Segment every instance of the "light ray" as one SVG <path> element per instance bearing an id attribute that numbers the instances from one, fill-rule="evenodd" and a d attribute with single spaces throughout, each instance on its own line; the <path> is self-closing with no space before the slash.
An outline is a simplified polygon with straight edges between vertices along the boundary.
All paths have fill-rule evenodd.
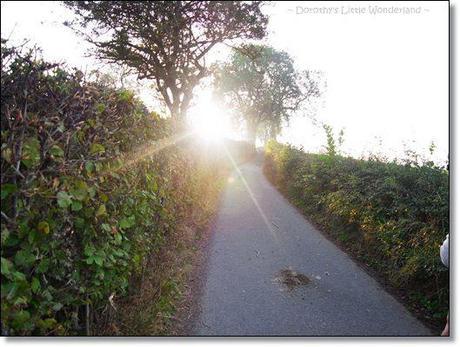
<path id="1" fill-rule="evenodd" d="M 259 204 L 255 196 L 249 186 L 241 171 L 234 160 L 231 154 L 228 150 L 225 144 L 223 146 L 227 156 L 231 162 L 239 177 L 240 177 L 247 192 L 255 206 L 264 222 L 267 228 L 272 234 L 275 240 L 279 241 L 277 236 L 268 219 Z"/>
<path id="2" fill-rule="evenodd" d="M 160 151 L 168 147 L 176 144 L 184 140 L 194 134 L 194 132 L 190 131 L 179 135 L 174 135 L 155 141 L 153 141 L 137 148 L 134 153 L 128 154 L 132 159 L 125 160 L 126 155 L 118 159 L 124 163 L 120 167 L 112 168 L 106 172 L 101 175 L 106 175 L 111 173 L 122 169 L 126 169 L 147 157 L 151 156 Z"/>

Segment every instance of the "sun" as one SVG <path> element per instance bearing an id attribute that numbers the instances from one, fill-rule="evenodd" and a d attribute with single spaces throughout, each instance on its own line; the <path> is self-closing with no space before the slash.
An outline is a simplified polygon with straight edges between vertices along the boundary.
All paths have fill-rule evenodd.
<path id="1" fill-rule="evenodd" d="M 221 141 L 228 136 L 230 129 L 228 120 L 224 112 L 213 102 L 207 99 L 205 102 L 201 102 L 194 107 L 190 113 L 191 123 L 194 133 L 203 140 L 214 142 Z"/>

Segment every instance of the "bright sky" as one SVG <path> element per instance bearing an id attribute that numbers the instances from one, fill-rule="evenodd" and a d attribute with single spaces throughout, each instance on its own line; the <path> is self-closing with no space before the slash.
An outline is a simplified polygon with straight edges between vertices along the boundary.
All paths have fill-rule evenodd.
<path id="1" fill-rule="evenodd" d="M 317 105 L 315 117 L 320 121 L 328 123 L 338 132 L 341 128 L 345 129 L 344 152 L 356 156 L 370 152 L 384 154 L 390 157 L 401 156 L 406 147 L 426 155 L 431 141 L 436 144 L 435 160 L 441 163 L 446 162 L 448 150 L 448 2 L 374 2 L 274 2 L 264 9 L 270 15 L 269 34 L 265 41 L 276 48 L 285 50 L 293 56 L 298 68 L 322 71 L 327 80 L 327 91 Z M 56 2 L 1 2 L 1 34 L 15 42 L 26 38 L 42 47 L 45 58 L 64 61 L 83 70 L 96 67 L 94 60 L 84 57 L 90 46 L 61 23 L 72 17 L 72 13 Z M 283 132 L 280 140 L 303 146 L 308 151 L 319 151 L 326 141 L 323 130 L 314 126 L 308 118 L 296 117 Z M 209 106 L 210 91 L 199 93 L 193 113 L 219 112 Z M 384 13 L 396 9 L 408 8 L 415 13 Z M 146 102 L 152 104 L 149 91 L 145 90 L 141 95 Z M 219 123 L 221 132 L 231 133 L 222 127 L 226 122 Z M 370 13 L 375 9 L 381 13 Z"/>
<path id="2" fill-rule="evenodd" d="M 317 118 L 333 126 L 336 131 L 345 128 L 344 150 L 351 154 L 358 155 L 369 150 L 373 152 L 381 151 L 391 157 L 402 155 L 403 143 L 425 155 L 432 140 L 437 147 L 436 158 L 444 163 L 447 158 L 448 148 L 448 2 L 374 2 L 280 2 L 270 9 L 270 43 L 274 46 L 285 50 L 292 55 L 300 68 L 324 71 L 327 78 L 328 89 L 324 97 L 324 107 L 318 109 Z M 323 130 L 312 127 L 308 119 L 295 119 L 284 133 L 282 139 L 297 144 L 303 144 L 306 149 L 318 150 L 325 142 Z M 377 6 L 379 10 L 406 7 L 417 9 L 421 5 L 420 14 L 371 14 L 369 9 Z M 348 6 L 362 9 L 360 14 L 351 14 Z"/>

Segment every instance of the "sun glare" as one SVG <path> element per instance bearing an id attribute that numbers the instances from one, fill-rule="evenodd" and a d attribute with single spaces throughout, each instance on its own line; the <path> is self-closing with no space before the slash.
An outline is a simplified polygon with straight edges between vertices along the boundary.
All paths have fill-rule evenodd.
<path id="1" fill-rule="evenodd" d="M 201 103 L 195 107 L 191 113 L 192 126 L 195 132 L 202 140 L 215 142 L 219 141 L 228 136 L 230 131 L 228 120 L 223 112 L 211 101 L 207 101 Z"/>

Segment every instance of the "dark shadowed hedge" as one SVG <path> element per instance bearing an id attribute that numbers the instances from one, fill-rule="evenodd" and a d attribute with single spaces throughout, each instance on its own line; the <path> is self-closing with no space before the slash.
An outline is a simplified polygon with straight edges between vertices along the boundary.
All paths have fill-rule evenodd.
<path id="1" fill-rule="evenodd" d="M 207 192 L 215 186 L 219 175 L 216 166 L 203 160 L 196 160 L 190 148 L 174 145 L 170 122 L 149 111 L 128 90 L 118 90 L 95 83 L 86 82 L 79 71 L 69 72 L 58 65 L 45 62 L 36 57 L 36 51 L 21 52 L 2 41 L 1 102 L 1 314 L 2 334 L 92 334 L 91 327 L 102 322 L 112 307 L 114 300 L 133 290 L 131 279 L 142 275 L 149 256 L 160 250 L 168 233 L 172 231 L 179 220 L 206 202 Z"/>
<path id="2" fill-rule="evenodd" d="M 449 231 L 449 198 L 448 171 L 431 163 L 422 164 L 410 163 L 404 165 L 376 160 L 359 160 L 337 156 L 310 154 L 288 145 L 271 142 L 266 147 L 265 173 L 283 192 L 315 222 L 323 226 L 325 230 L 366 263 L 382 274 L 396 287 L 402 289 L 408 296 L 407 300 L 423 310 L 424 317 L 442 327 L 448 308 L 448 272 L 439 259 L 439 247 Z"/>

